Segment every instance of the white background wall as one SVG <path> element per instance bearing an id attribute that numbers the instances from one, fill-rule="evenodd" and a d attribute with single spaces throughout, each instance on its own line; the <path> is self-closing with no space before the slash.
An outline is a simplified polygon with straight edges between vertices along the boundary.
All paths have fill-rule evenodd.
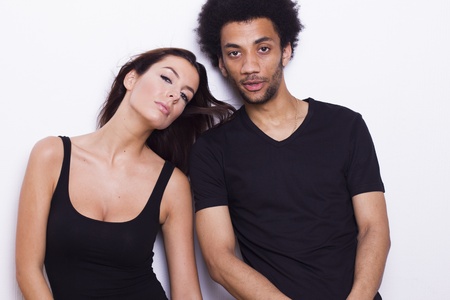
<path id="1" fill-rule="evenodd" d="M 385 299 L 449 299 L 450 289 L 450 223 L 449 219 L 450 151 L 449 135 L 450 123 L 450 2 L 446 0 L 365 0 L 304 0 L 299 14 L 306 26 L 294 59 L 286 70 L 287 83 L 292 93 L 300 98 L 313 97 L 319 100 L 345 105 L 363 114 L 375 141 L 385 185 L 391 227 L 392 245 L 381 291 Z M 119 67 L 132 55 L 154 47 L 169 46 L 185 47 L 194 51 L 209 69 L 211 89 L 218 98 L 230 100 L 233 96 L 219 75 L 201 54 L 195 41 L 196 16 L 204 0 L 174 0 L 158 1 L 130 0 L 64 1 L 0 0 L 0 7 L 0 102 L 1 163 L 0 172 L 0 299 L 22 299 L 15 280 L 14 253 L 15 227 L 19 190 L 30 150 L 36 141 L 48 135 L 77 135 L 94 130 L 98 110 Z M 198 255 L 201 282 L 205 300 L 233 299 L 209 279 L 199 255 Z M 155 267 L 160 279 L 167 289 L 167 277 L 160 239 L 155 247 L 157 253 Z"/>

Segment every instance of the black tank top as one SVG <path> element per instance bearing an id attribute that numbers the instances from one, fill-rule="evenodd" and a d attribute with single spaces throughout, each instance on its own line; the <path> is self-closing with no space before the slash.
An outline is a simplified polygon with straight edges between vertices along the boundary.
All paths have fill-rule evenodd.
<path id="1" fill-rule="evenodd" d="M 159 220 L 160 204 L 163 193 L 174 168 L 172 164 L 166 162 L 145 207 L 137 217 L 129 221 L 123 222 L 105 222 L 89 218 L 80 214 L 72 205 L 68 191 L 71 150 L 71 143 L 69 137 L 61 137 L 64 145 L 64 157 L 60 177 L 53 196 L 48 220 L 46 245 L 45 266 L 52 291 L 56 300 L 87 299 L 106 299 L 110 300 L 121 299 L 133 300 L 152 299 L 167 299 L 163 289 L 152 269 L 153 255 L 153 246 L 160 227 Z"/>

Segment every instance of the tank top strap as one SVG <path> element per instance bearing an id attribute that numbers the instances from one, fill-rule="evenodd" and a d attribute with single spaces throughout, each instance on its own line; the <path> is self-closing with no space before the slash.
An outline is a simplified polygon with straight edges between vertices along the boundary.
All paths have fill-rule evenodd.
<path id="1" fill-rule="evenodd" d="M 154 197 L 160 201 L 161 201 L 163 193 L 172 174 L 174 169 L 174 165 L 170 162 L 166 160 L 159 176 L 152 193 L 152 197 Z"/>
<path id="2" fill-rule="evenodd" d="M 71 147 L 71 142 L 69 137 L 65 136 L 58 136 L 62 139 L 64 151 L 63 163 L 62 165 L 60 177 L 63 177 L 68 179 L 70 167 Z"/>

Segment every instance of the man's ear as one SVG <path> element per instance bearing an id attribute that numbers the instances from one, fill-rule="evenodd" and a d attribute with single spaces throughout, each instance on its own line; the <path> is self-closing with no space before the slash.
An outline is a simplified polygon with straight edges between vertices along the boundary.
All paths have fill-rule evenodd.
<path id="1" fill-rule="evenodd" d="M 133 70 L 129 72 L 128 72 L 125 77 L 123 83 L 126 89 L 128 90 L 132 90 L 136 81 L 137 77 L 138 77 L 136 72 L 137 71 Z"/>
<path id="2" fill-rule="evenodd" d="M 283 67 L 287 66 L 287 65 L 291 59 L 292 55 L 292 48 L 291 43 L 289 43 L 283 48 L 282 57 L 282 63 Z"/>
<path id="3" fill-rule="evenodd" d="M 228 73 L 224 64 L 222 57 L 218 57 L 218 62 L 219 68 L 223 76 L 226 78 L 228 77 Z"/>

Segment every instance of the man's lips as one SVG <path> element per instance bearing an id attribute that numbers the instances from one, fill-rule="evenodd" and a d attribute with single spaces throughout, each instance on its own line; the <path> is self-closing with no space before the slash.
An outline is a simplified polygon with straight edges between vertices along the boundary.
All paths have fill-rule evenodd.
<path id="1" fill-rule="evenodd" d="M 258 91 L 263 88 L 264 82 L 262 81 L 244 81 L 242 84 L 246 90 L 253 92 Z"/>

